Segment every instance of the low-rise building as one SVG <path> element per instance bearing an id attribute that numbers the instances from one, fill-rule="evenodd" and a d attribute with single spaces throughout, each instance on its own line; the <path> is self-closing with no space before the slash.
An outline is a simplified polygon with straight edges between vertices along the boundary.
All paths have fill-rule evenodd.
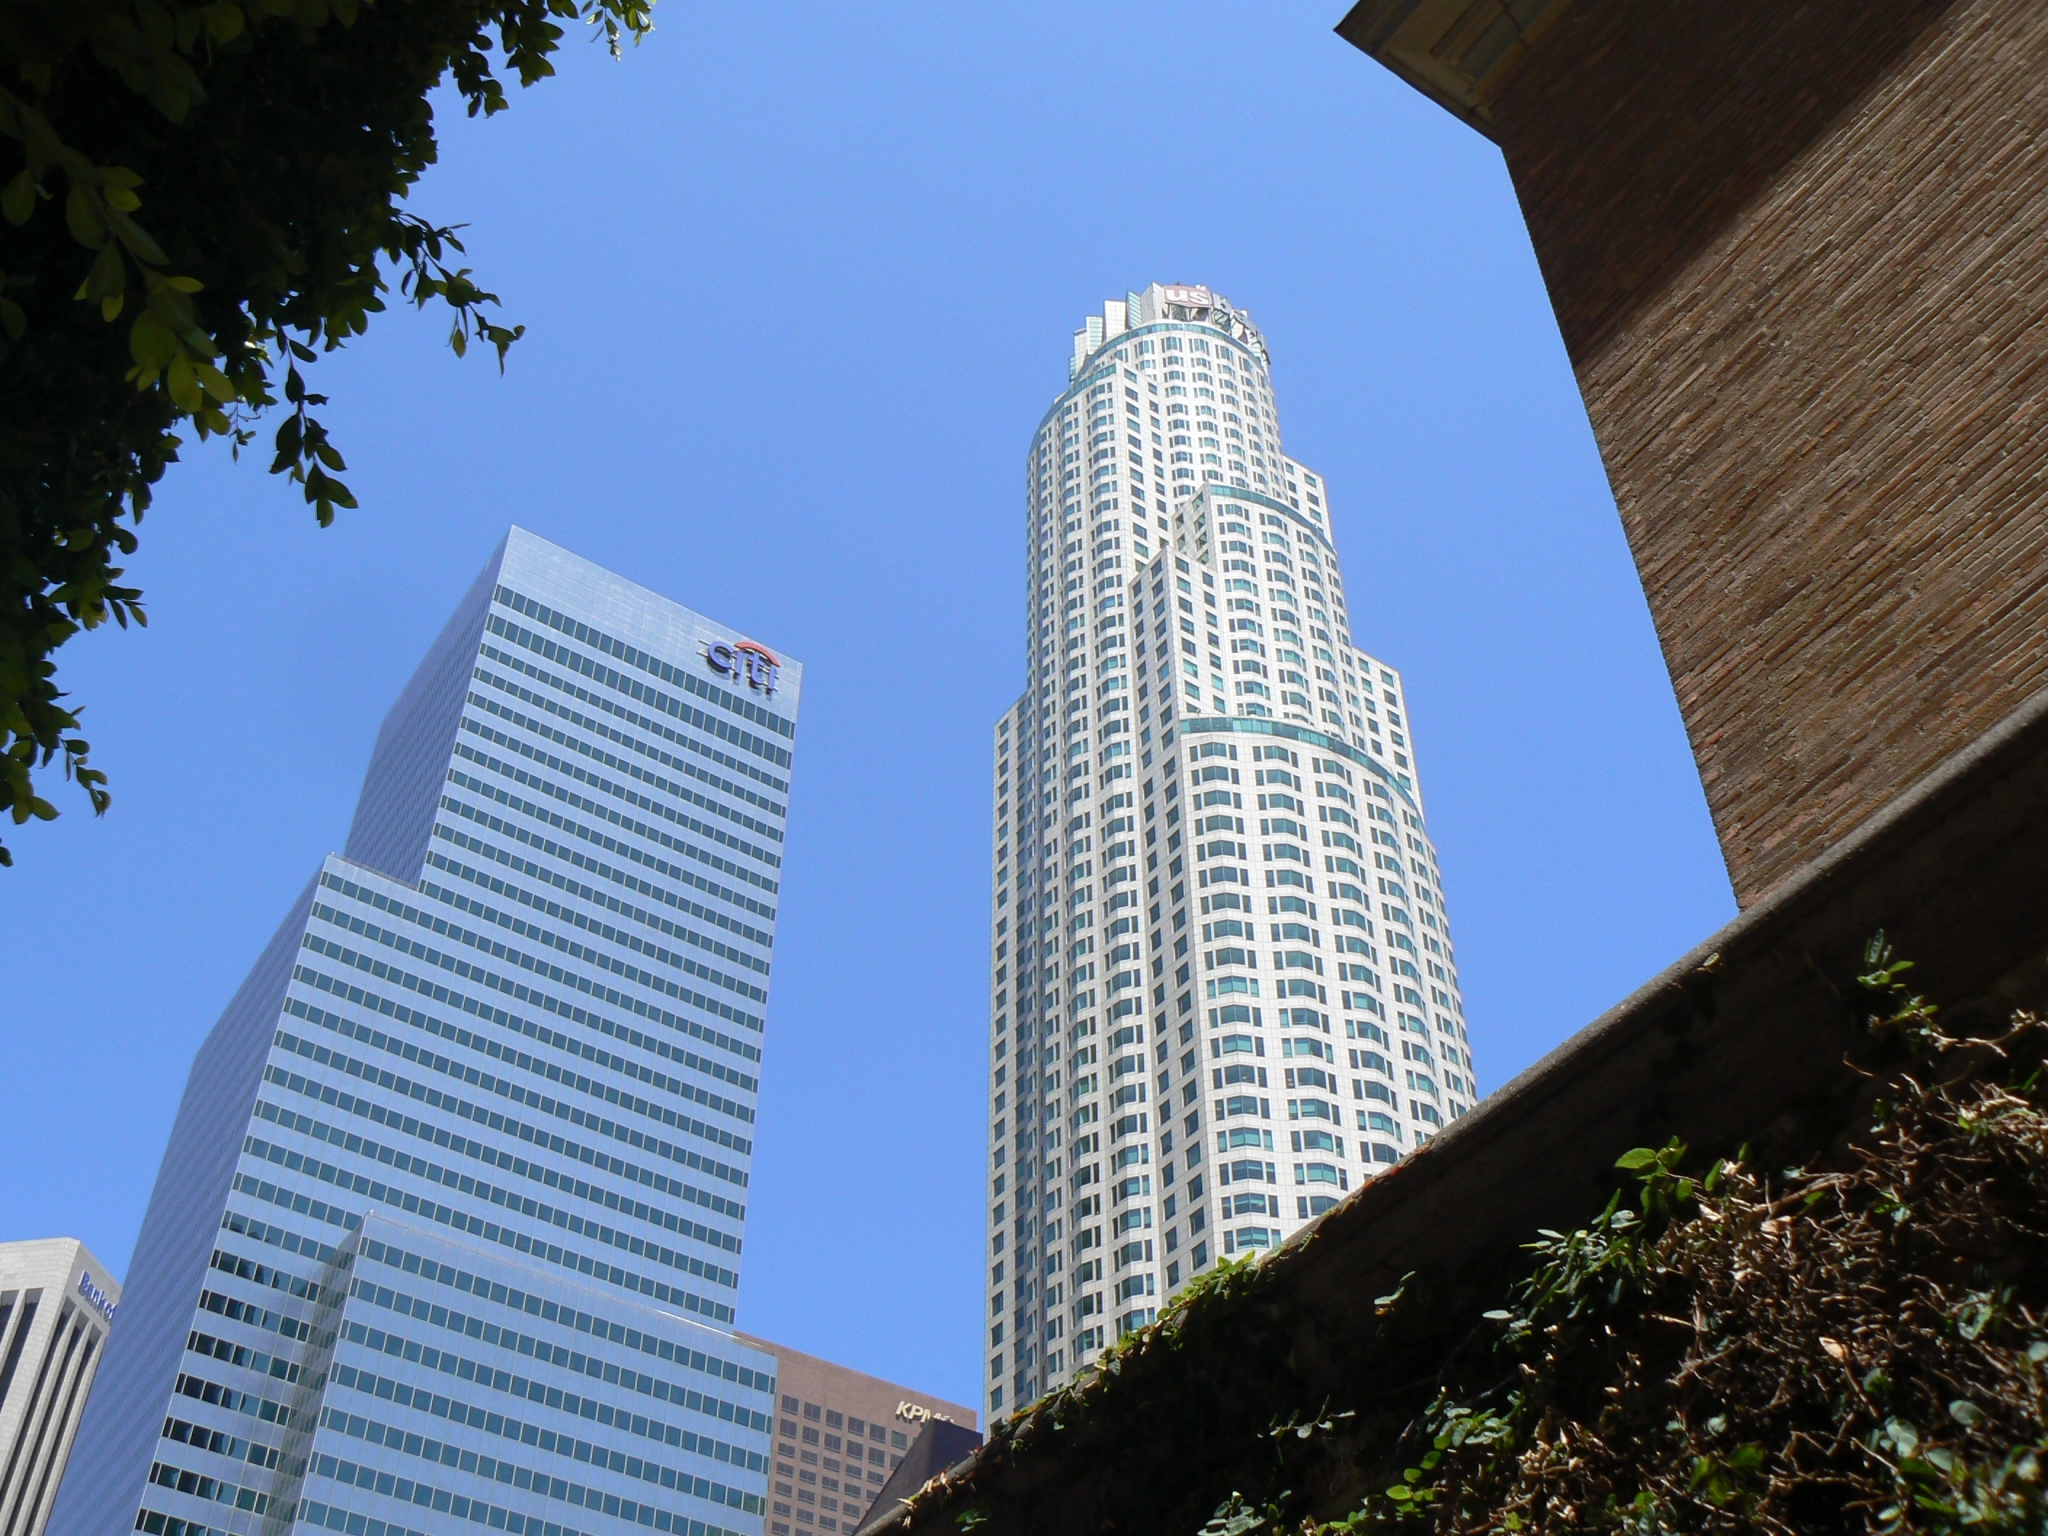
<path id="1" fill-rule="evenodd" d="M 973 1434 L 969 1450 L 980 1443 L 976 1409 L 897 1385 L 772 1342 L 741 1334 L 740 1342 L 777 1358 L 778 1408 L 768 1536 L 836 1536 L 857 1531 L 891 1473 L 901 1465 L 924 1427 L 934 1421 L 959 1426 Z"/>
<path id="2" fill-rule="evenodd" d="M 58 1238 L 0 1244 L 0 1457 L 0 1531 L 7 1536 L 41 1536 L 119 1303 L 122 1288 L 79 1240 Z"/>

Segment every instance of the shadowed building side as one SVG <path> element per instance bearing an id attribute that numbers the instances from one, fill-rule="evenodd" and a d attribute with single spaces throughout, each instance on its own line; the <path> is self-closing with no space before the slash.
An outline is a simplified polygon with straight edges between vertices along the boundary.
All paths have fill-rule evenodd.
<path id="1" fill-rule="evenodd" d="M 1363 0 L 1338 31 L 1501 144 L 1633 549 L 1738 898 L 1747 906 L 2048 684 L 2048 439 L 2037 420 L 2048 361 L 2048 10 L 1991 0 L 1823 0 L 1792 6 L 1765 0 L 1556 0 L 1505 7 L 1492 0 Z"/>

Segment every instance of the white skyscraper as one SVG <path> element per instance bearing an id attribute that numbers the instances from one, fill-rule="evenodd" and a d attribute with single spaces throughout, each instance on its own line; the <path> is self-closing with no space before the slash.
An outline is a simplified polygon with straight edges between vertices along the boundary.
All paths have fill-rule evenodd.
<path id="1" fill-rule="evenodd" d="M 1204 287 L 1158 285 L 1109 303 L 1076 334 L 1069 385 L 1044 416 L 1027 459 L 1027 689 L 995 729 L 990 1093 L 988 1410 L 996 1417 L 1063 1383 L 1124 1332 L 1152 1320 L 1165 1297 L 1222 1259 L 1263 1253 L 1470 1107 L 1476 1095 L 1440 874 L 1425 824 L 1403 687 L 1395 670 L 1354 646 L 1322 479 L 1282 452 L 1264 339 L 1245 314 Z"/>

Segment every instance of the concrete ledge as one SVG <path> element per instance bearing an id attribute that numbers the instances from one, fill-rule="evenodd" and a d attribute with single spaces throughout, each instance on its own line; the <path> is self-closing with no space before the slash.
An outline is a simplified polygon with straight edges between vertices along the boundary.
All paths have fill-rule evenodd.
<path id="1" fill-rule="evenodd" d="M 1497 1296 L 1534 1229 L 1581 1223 L 1615 1188 L 1614 1159 L 1631 1147 L 1681 1137 L 1701 1156 L 1749 1144 L 1768 1156 L 1804 1160 L 1863 1122 L 1875 1049 L 1856 1008 L 1853 984 L 1868 937 L 1882 927 L 1953 1029 L 1991 1020 L 2048 995 L 2048 691 L 2044 691 L 1774 892 L 1385 1175 L 1368 1184 L 1268 1259 L 1264 1285 L 1190 1318 L 1171 1348 L 1142 1349 L 1054 1409 L 995 1429 L 989 1444 L 946 1476 L 951 1493 L 873 1531 L 934 1525 L 934 1510 L 985 1509 L 981 1533 L 1195 1529 L 1230 1491 L 1255 1486 L 1272 1459 L 1262 1433 L 1306 1404 L 1340 1408 L 1426 1391 L 1440 1358 Z M 1368 1354 L 1376 1298 L 1411 1276 L 1400 1359 Z M 1158 1415 L 1169 1402 L 1184 1432 L 1161 1438 Z M 1190 1393 L 1209 1397 L 1200 1414 L 1187 1414 Z"/>

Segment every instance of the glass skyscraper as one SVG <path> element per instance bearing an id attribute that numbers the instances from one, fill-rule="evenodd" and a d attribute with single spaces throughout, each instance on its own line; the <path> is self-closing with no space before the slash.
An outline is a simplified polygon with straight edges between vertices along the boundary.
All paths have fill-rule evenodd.
<path id="1" fill-rule="evenodd" d="M 994 730 L 986 1399 L 992 1418 L 1064 1383 L 1122 1333 L 1153 1320 L 1163 1299 L 1220 1260 L 1264 1253 L 1470 1107 L 1477 1097 L 1437 853 L 1427 832 L 1405 688 L 1394 668 L 1355 647 L 1323 479 L 1282 451 L 1265 340 L 1245 313 L 1205 287 L 1157 284 L 1109 304 L 1076 333 L 1068 386 L 1043 416 L 1026 463 L 1027 688 Z"/>
<path id="2" fill-rule="evenodd" d="M 773 1357 L 732 1337 L 801 669 L 731 631 L 516 528 L 487 566 L 385 720 L 344 852 L 326 859 L 199 1051 L 139 1237 L 119 1318 L 51 1522 L 58 1536 L 140 1529 L 156 1536 L 445 1533 L 461 1523 L 526 1536 L 603 1536 L 638 1528 L 689 1536 L 759 1536 L 776 1406 Z"/>

